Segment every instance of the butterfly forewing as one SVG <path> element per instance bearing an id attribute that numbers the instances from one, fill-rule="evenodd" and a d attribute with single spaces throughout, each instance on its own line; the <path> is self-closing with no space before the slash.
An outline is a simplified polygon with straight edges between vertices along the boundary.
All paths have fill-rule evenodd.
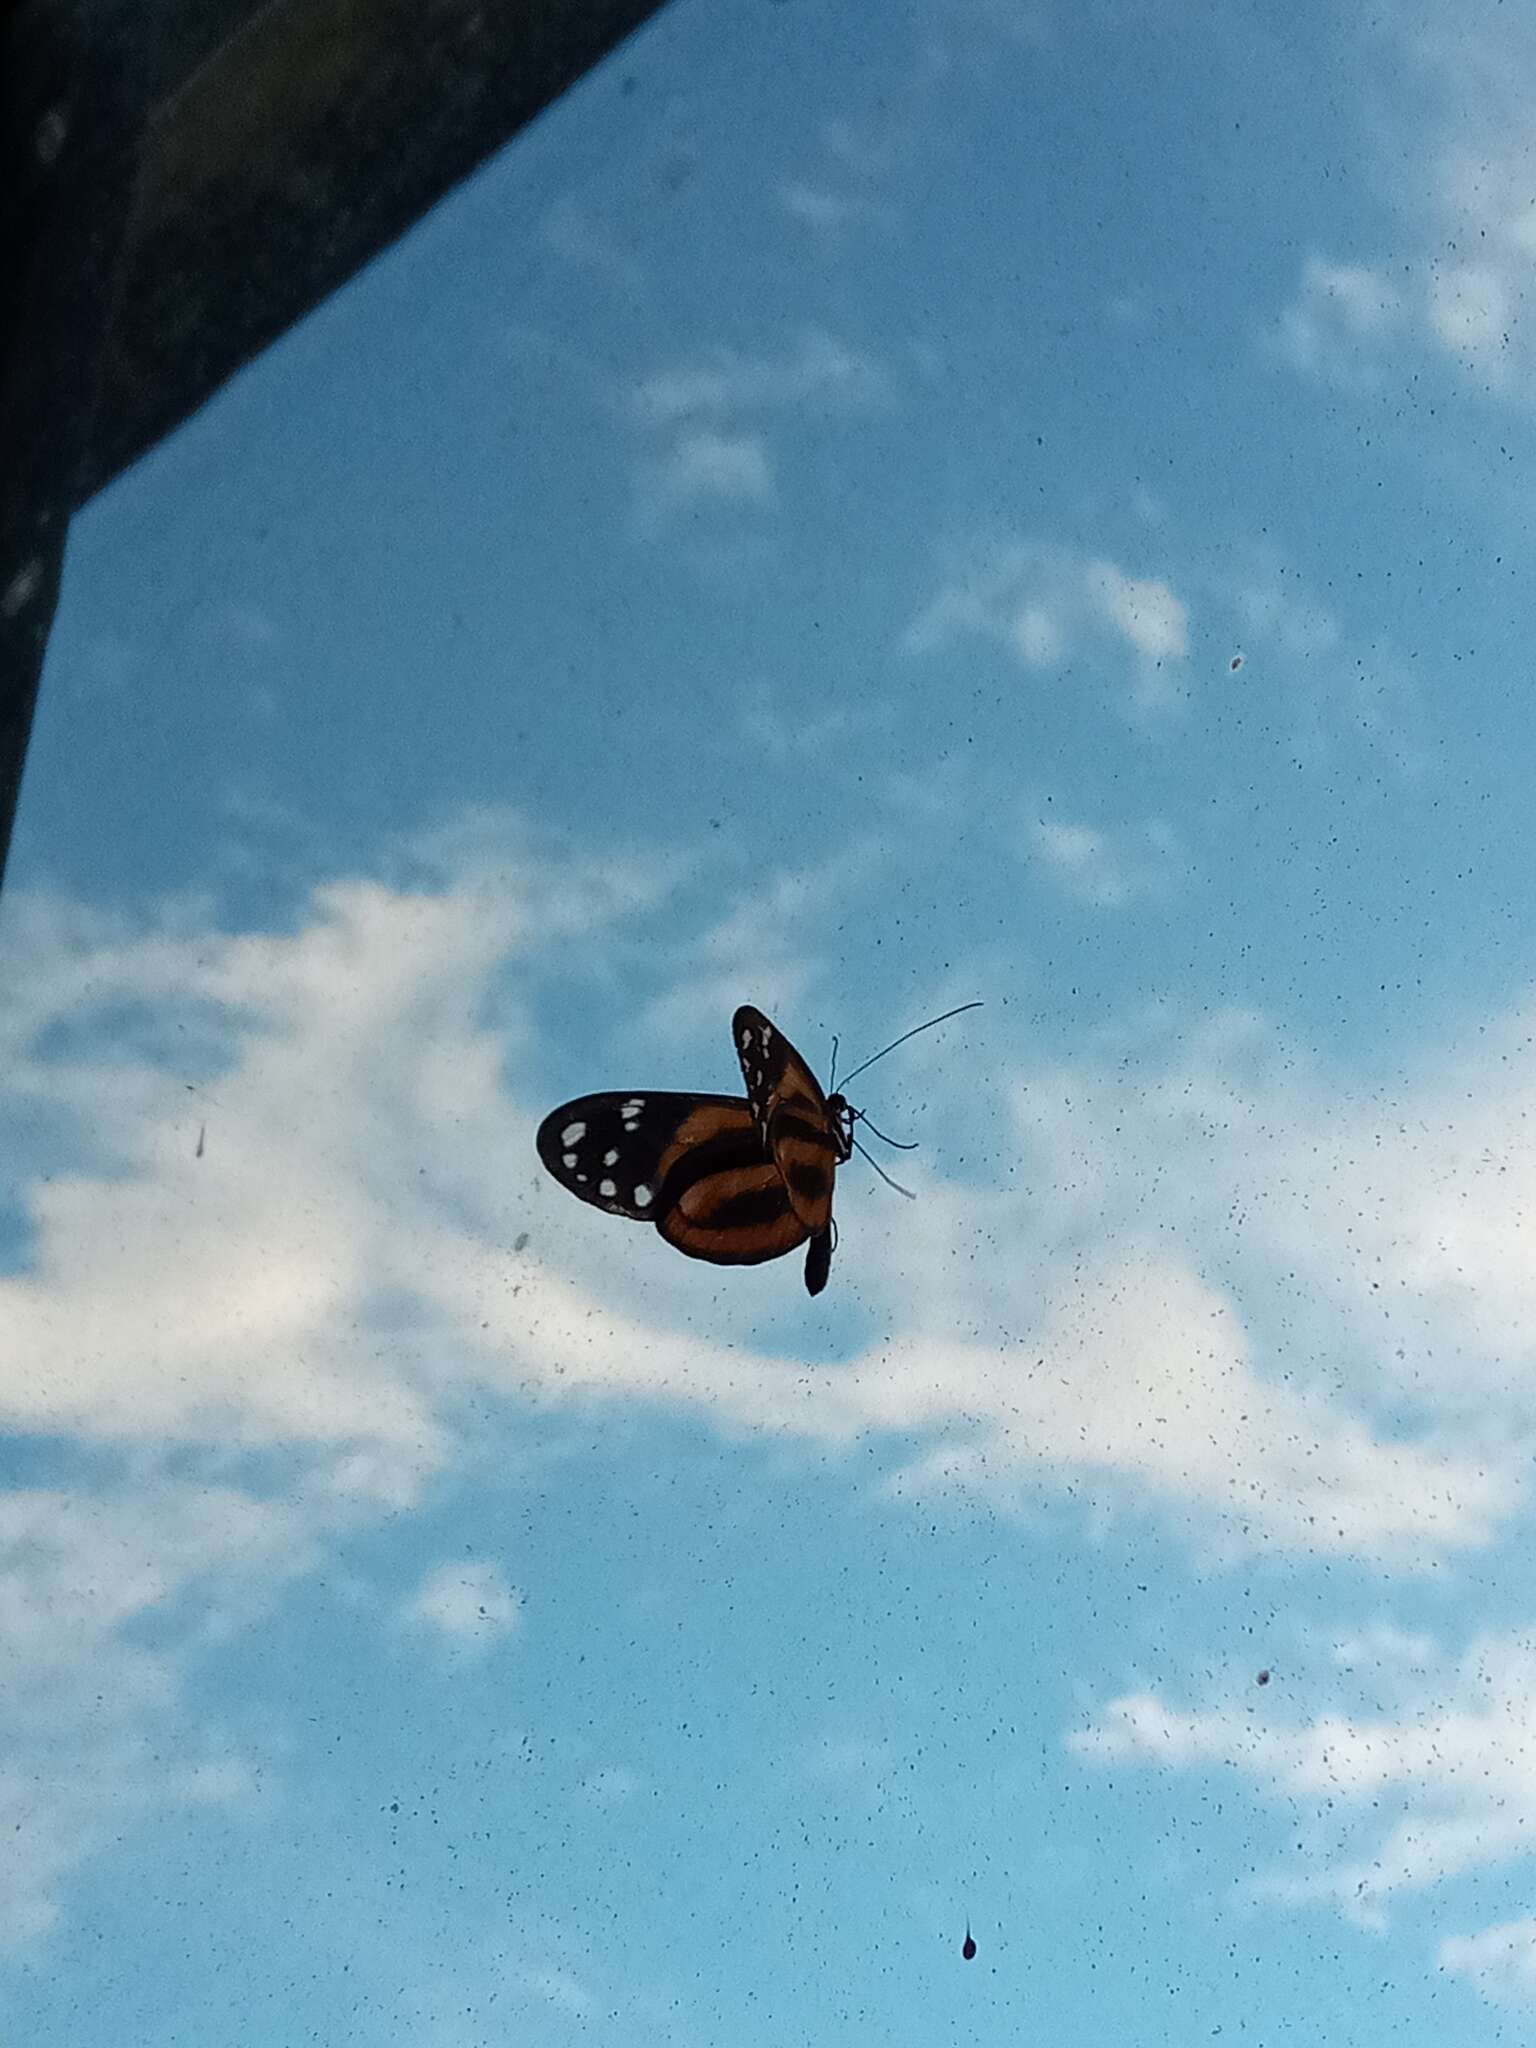
<path id="1" fill-rule="evenodd" d="M 829 1228 L 836 1166 L 848 1156 L 837 1117 L 809 1067 L 786 1038 L 755 1007 L 743 1005 L 736 1013 L 732 1028 L 752 1110 L 765 1145 L 781 1174 L 791 1206 L 809 1234 L 824 1234 Z"/>
<path id="2" fill-rule="evenodd" d="M 660 1191 L 668 1168 L 685 1145 L 729 1131 L 752 1131 L 750 1112 L 741 1098 L 639 1090 L 628 1093 L 605 1093 L 578 1098 L 551 1112 L 540 1125 L 536 1141 L 539 1156 L 550 1173 L 577 1197 L 617 1216 L 655 1222 L 660 1211 Z"/>
<path id="3" fill-rule="evenodd" d="M 539 1127 L 536 1147 L 545 1166 L 571 1193 L 611 1214 L 654 1223 L 662 1236 L 687 1255 L 719 1264 L 758 1264 L 795 1248 L 808 1234 L 788 1200 L 780 1172 L 767 1151 L 748 1102 L 741 1097 L 637 1091 L 580 1097 L 550 1113 Z"/>

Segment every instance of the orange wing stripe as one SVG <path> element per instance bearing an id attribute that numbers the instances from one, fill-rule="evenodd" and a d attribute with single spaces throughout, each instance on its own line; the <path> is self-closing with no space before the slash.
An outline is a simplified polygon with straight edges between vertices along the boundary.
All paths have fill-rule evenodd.
<path id="1" fill-rule="evenodd" d="M 770 1160 L 757 1162 L 706 1174 L 688 1184 L 657 1218 L 658 1231 L 674 1246 L 688 1255 L 724 1264 L 763 1262 L 795 1248 L 808 1233 L 791 1206 L 777 1169 Z"/>
<path id="2" fill-rule="evenodd" d="M 795 1109 L 776 1108 L 771 1124 L 771 1147 L 792 1207 L 810 1234 L 825 1231 L 830 1216 L 838 1152 L 835 1139 L 825 1118 L 816 1124 L 801 1116 Z"/>

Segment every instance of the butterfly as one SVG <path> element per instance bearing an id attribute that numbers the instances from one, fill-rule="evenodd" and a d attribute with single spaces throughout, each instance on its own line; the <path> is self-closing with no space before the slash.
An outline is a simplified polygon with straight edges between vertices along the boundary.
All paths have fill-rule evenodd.
<path id="1" fill-rule="evenodd" d="M 760 1010 L 745 1004 L 735 1012 L 732 1029 L 746 1096 L 641 1091 L 587 1095 L 562 1104 L 543 1119 L 535 1139 L 540 1160 L 558 1182 L 582 1200 L 624 1219 L 652 1222 L 663 1237 L 684 1255 L 721 1265 L 758 1264 L 806 1246 L 805 1285 L 813 1296 L 827 1285 L 834 1240 L 832 1201 L 836 1171 L 858 1148 L 853 1128 L 862 1117 L 838 1091 L 825 1094 L 804 1058 Z"/>

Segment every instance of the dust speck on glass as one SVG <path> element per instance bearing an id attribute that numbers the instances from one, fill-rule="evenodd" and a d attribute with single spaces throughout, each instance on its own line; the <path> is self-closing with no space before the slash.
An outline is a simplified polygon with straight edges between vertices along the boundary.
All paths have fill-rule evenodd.
<path id="1" fill-rule="evenodd" d="M 658 2044 L 1264 2042 L 1279 2048 L 1487 2048 L 1536 2025 L 1536 1603 L 1529 1451 L 1536 1420 L 1536 945 L 1531 128 L 1536 43 L 1519 9 L 995 0 L 676 1 L 90 505 L 74 526 L 3 905 L 0 2007 L 17 2042 Z M 904 1145 L 904 1202 L 841 1139 L 830 1061 L 979 998 L 860 1080 L 858 1104 Z"/>

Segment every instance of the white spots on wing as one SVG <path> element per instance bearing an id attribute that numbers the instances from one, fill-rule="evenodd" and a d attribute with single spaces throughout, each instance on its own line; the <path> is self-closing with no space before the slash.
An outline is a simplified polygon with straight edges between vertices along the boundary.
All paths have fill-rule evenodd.
<path id="1" fill-rule="evenodd" d="M 615 1148 L 607 1151 L 604 1156 L 603 1164 L 608 1167 L 612 1167 L 618 1163 L 620 1156 L 619 1150 Z"/>
<path id="2" fill-rule="evenodd" d="M 585 1184 L 588 1182 L 589 1176 L 584 1173 L 578 1173 L 574 1176 L 580 1183 Z"/>
<path id="3" fill-rule="evenodd" d="M 577 1153 L 568 1150 L 562 1156 L 563 1164 L 568 1172 L 575 1169 L 577 1162 Z"/>
<path id="4" fill-rule="evenodd" d="M 577 1120 L 565 1127 L 561 1134 L 562 1145 L 566 1147 L 572 1147 L 580 1143 L 586 1134 L 587 1126 L 585 1122 Z"/>
<path id="5" fill-rule="evenodd" d="M 752 1036 L 752 1031 L 750 1026 L 743 1028 L 740 1040 L 741 1046 L 744 1051 L 750 1048 Z"/>
<path id="6" fill-rule="evenodd" d="M 633 1133 L 638 1127 L 640 1118 L 645 1106 L 645 1098 L 632 1097 L 624 1100 L 620 1105 L 620 1114 L 626 1133 Z"/>
<path id="7" fill-rule="evenodd" d="M 643 1209 L 649 1207 L 653 1197 L 651 1188 L 647 1185 L 642 1184 L 635 1188 L 633 1198 L 635 1206 Z"/>
<path id="8" fill-rule="evenodd" d="M 617 1194 L 616 1182 L 609 1178 L 604 1178 L 599 1183 L 598 1192 L 606 1200 L 613 1200 Z"/>

